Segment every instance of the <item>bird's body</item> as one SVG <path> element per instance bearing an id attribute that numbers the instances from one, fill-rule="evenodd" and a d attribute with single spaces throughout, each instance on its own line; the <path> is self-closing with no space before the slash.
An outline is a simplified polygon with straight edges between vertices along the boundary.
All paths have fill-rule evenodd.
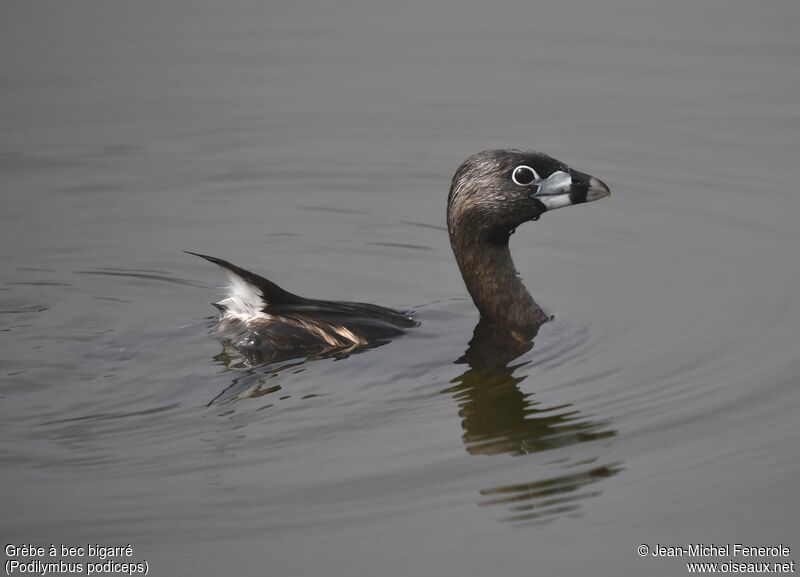
<path id="1" fill-rule="evenodd" d="M 515 150 L 490 150 L 471 156 L 460 166 L 453 179 L 448 200 L 447 222 L 452 248 L 467 288 L 485 323 L 522 340 L 530 340 L 548 317 L 528 293 L 514 268 L 508 245 L 508 239 L 518 225 L 530 220 L 537 220 L 545 211 L 599 199 L 609 194 L 608 188 L 599 180 L 571 169 L 559 161 L 540 153 Z M 354 302 L 311 300 L 288 292 L 266 279 L 221 259 L 191 252 L 222 267 L 231 281 L 226 298 L 215 305 L 220 311 L 215 333 L 225 347 L 240 355 L 246 365 L 262 364 L 290 358 L 328 356 L 347 353 L 382 344 L 417 324 L 409 314 L 376 305 Z"/>
<path id="2" fill-rule="evenodd" d="M 252 365 L 299 357 L 326 356 L 345 353 L 382 344 L 417 324 L 409 314 L 372 304 L 354 302 L 313 300 L 289 293 L 268 280 L 221 259 L 191 252 L 221 267 L 227 274 L 231 283 L 226 298 L 214 305 L 220 312 L 214 332 L 221 342 L 243 358 L 245 364 Z"/>

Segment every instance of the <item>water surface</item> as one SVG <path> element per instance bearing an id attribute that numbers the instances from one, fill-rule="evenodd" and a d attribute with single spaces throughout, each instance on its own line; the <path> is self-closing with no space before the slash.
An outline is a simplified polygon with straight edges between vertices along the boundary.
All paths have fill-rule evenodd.
<path id="1" fill-rule="evenodd" d="M 800 149 L 800 6 L 793 2 L 635 2 L 369 3 L 356 0 L 340 3 L 5 3 L 0 10 L 0 292 L 3 543 L 131 545 L 156 575 L 559 575 L 682 574 L 685 560 L 639 558 L 638 544 L 785 544 L 796 548 L 800 353 L 797 154 Z M 547 215 L 517 230 L 511 249 L 527 285 L 557 321 L 544 329 L 531 352 L 488 368 L 468 356 L 477 318 L 450 253 L 443 213 L 450 177 L 464 157 L 488 147 L 538 148 L 606 182 L 611 198 Z M 229 370 L 207 328 L 224 277 L 184 249 L 225 257 L 308 297 L 367 301 L 415 311 L 422 326 L 385 346 L 343 358 L 243 370 Z"/>

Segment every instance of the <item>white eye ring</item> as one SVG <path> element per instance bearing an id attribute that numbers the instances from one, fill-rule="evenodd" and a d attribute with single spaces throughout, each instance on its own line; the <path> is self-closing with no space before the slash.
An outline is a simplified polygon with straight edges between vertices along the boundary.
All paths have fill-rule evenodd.
<path id="1" fill-rule="evenodd" d="M 519 186 L 528 186 L 541 179 L 538 174 L 533 168 L 526 165 L 520 165 L 515 168 L 512 173 L 512 181 Z"/>

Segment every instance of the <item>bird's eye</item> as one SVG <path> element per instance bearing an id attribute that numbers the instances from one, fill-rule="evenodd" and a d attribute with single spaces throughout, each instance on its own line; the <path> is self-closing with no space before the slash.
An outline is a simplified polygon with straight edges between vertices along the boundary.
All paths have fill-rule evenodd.
<path id="1" fill-rule="evenodd" d="M 526 165 L 522 165 L 515 168 L 512 174 L 512 181 L 519 186 L 527 186 L 540 179 L 539 176 L 534 169 Z"/>

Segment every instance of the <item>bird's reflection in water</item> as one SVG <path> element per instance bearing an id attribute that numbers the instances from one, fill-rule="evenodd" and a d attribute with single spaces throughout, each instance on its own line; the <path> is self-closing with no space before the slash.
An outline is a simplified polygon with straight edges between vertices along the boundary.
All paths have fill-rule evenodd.
<path id="1" fill-rule="evenodd" d="M 518 386 L 528 375 L 515 375 L 515 371 L 528 363 L 513 362 L 534 347 L 533 342 L 519 339 L 482 320 L 476 327 L 467 351 L 456 363 L 469 365 L 469 369 L 451 381 L 452 385 L 442 392 L 455 396 L 464 431 L 463 440 L 467 451 L 474 455 L 527 455 L 610 438 L 616 435 L 607 422 L 589 419 L 570 404 L 546 406 L 536 401 L 532 393 L 524 393 Z M 597 456 L 573 461 L 568 454 L 554 454 L 554 461 L 548 462 L 535 480 L 484 489 L 479 492 L 485 498 L 480 505 L 505 505 L 511 513 L 502 520 L 514 522 L 546 522 L 562 516 L 579 514 L 580 500 L 599 494 L 591 488 L 596 482 L 614 475 L 622 469 L 619 463 L 601 464 Z M 558 469 L 558 474 L 553 475 L 553 468 Z"/>
<path id="2" fill-rule="evenodd" d="M 309 361 L 330 358 L 335 360 L 346 358 L 350 352 L 337 350 L 331 351 L 323 351 L 318 354 L 298 358 L 285 357 L 273 362 L 265 362 L 257 356 L 245 356 L 227 347 L 223 347 L 222 351 L 214 356 L 214 360 L 228 369 L 233 370 L 235 375 L 230 384 L 208 402 L 207 406 L 229 403 L 242 399 L 263 397 L 279 391 L 283 388 L 278 384 L 271 384 L 272 379 L 286 372 L 300 372 Z M 386 342 L 376 342 L 359 350 L 382 346 Z M 317 395 L 309 395 L 303 398 L 313 397 Z M 261 408 L 270 408 L 271 404 Z"/>
<path id="3" fill-rule="evenodd" d="M 475 328 L 467 350 L 455 363 L 469 366 L 442 392 L 453 396 L 457 402 L 464 432 L 463 440 L 467 453 L 480 456 L 512 455 L 517 456 L 548 454 L 551 458 L 534 462 L 530 477 L 522 481 L 481 489 L 480 506 L 504 506 L 508 512 L 500 520 L 515 523 L 539 523 L 579 514 L 582 500 L 600 494 L 596 483 L 622 471 L 621 463 L 602 460 L 603 444 L 595 451 L 581 450 L 579 458 L 573 451 L 563 449 L 610 439 L 617 434 L 606 421 L 592 419 L 571 404 L 546 405 L 535 398 L 535 394 L 521 391 L 520 385 L 529 375 L 523 370 L 535 365 L 538 358 L 558 357 L 574 346 L 573 335 L 559 336 L 554 343 L 542 338 L 536 347 L 532 341 L 518 339 L 482 320 Z M 271 397 L 276 400 L 283 399 L 280 375 L 304 370 L 309 360 L 346 357 L 348 353 L 328 354 L 261 365 L 224 349 L 214 359 L 235 373 L 235 377 L 228 386 L 209 401 L 208 405 L 224 405 L 233 411 L 231 403 L 244 399 Z M 264 409 L 274 406 L 274 401 L 260 408 Z M 517 360 L 527 353 L 526 360 Z"/>
<path id="4" fill-rule="evenodd" d="M 247 398 L 255 398 L 267 396 L 282 390 L 281 385 L 269 382 L 281 373 L 295 369 L 300 370 L 306 363 L 305 359 L 291 362 L 280 363 L 266 370 L 262 367 L 249 367 L 243 364 L 224 350 L 213 358 L 229 369 L 236 369 L 235 376 L 228 385 L 208 402 L 207 406 L 223 404 Z M 272 405 L 268 405 L 261 408 L 267 408 Z"/>

